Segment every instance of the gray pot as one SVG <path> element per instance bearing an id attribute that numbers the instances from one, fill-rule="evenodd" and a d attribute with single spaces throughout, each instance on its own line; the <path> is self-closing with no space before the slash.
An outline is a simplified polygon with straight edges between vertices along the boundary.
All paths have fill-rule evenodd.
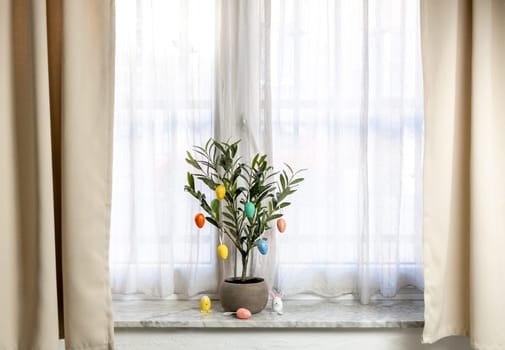
<path id="1" fill-rule="evenodd" d="M 264 309 L 268 301 L 268 288 L 263 278 L 249 278 L 245 281 L 241 281 L 240 278 L 228 278 L 221 284 L 220 293 L 220 298 L 224 311 L 235 311 L 239 308 L 246 308 L 253 314 L 260 312 Z"/>

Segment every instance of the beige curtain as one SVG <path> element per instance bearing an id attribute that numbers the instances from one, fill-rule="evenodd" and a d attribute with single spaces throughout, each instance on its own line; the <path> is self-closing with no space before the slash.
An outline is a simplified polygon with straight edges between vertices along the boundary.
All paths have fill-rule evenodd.
<path id="1" fill-rule="evenodd" d="M 111 148 L 113 107 L 114 5 L 112 0 L 0 0 L 0 350 L 29 349 L 53 350 L 58 348 L 58 336 L 65 336 L 67 349 L 113 349 L 113 336 L 108 267 L 108 246 L 111 179 Z"/>
<path id="2" fill-rule="evenodd" d="M 505 1 L 479 0 L 422 0 L 421 15 L 425 102 L 424 218 L 425 310 L 424 341 L 430 343 L 448 335 L 468 335 L 476 349 L 505 349 L 504 319 L 505 315 Z"/>

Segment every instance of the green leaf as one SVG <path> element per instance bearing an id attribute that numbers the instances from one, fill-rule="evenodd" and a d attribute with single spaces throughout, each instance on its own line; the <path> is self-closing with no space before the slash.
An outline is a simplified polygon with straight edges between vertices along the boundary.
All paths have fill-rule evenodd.
<path id="1" fill-rule="evenodd" d="M 304 178 L 298 178 L 294 180 L 291 182 L 291 185 L 295 185 L 302 182 L 303 180 L 304 182 Z"/>
<path id="2" fill-rule="evenodd" d="M 232 221 L 235 221 L 235 218 L 231 214 L 227 212 L 223 212 L 223 215 L 228 219 Z"/>
<path id="3" fill-rule="evenodd" d="M 206 184 L 211 190 L 216 190 L 214 189 L 218 186 L 217 185 L 215 182 L 208 178 L 203 175 L 197 175 L 197 178 Z"/>
<path id="4" fill-rule="evenodd" d="M 253 159 L 251 163 L 251 168 L 254 168 L 257 162 L 259 155 L 260 154 L 256 154 Z"/>
<path id="5" fill-rule="evenodd" d="M 185 159 L 186 161 L 187 162 L 194 167 L 199 170 L 203 170 L 202 169 L 198 163 L 193 157 L 191 153 L 188 150 L 186 153 L 188 158 Z"/>
<path id="6" fill-rule="evenodd" d="M 239 187 L 235 192 L 235 198 L 238 198 L 240 195 L 242 193 L 247 190 L 243 187 Z"/>
<path id="7" fill-rule="evenodd" d="M 190 188 L 194 190 L 195 186 L 194 183 L 194 179 L 193 175 L 189 172 L 187 174 L 187 180 Z"/>
<path id="8" fill-rule="evenodd" d="M 225 153 L 225 150 L 222 144 L 216 141 L 214 141 L 213 145 L 214 143 L 214 145 L 222 154 Z"/>
<path id="9" fill-rule="evenodd" d="M 275 214 L 269 217 L 269 221 L 277 219 L 283 216 L 283 214 Z"/>
<path id="10" fill-rule="evenodd" d="M 210 144 L 215 141 L 211 138 L 208 138 L 210 139 L 206 142 L 205 146 L 205 150 L 206 150 L 208 149 Z"/>
<path id="11" fill-rule="evenodd" d="M 283 174 L 280 175 L 281 188 L 284 189 L 286 186 L 285 180 Z"/>
<path id="12" fill-rule="evenodd" d="M 220 228 L 218 223 L 211 217 L 207 216 L 206 219 L 207 221 L 213 225 L 218 228 Z"/>
<path id="13" fill-rule="evenodd" d="M 232 222 L 227 220 L 223 220 L 223 224 L 224 224 L 229 227 L 232 228 L 236 227 L 235 226 L 234 222 Z"/>
<path id="14" fill-rule="evenodd" d="M 217 199 L 213 199 L 211 202 L 211 207 L 215 217 L 216 217 L 219 222 L 220 213 L 219 211 L 220 205 L 220 201 Z"/>
<path id="15" fill-rule="evenodd" d="M 194 151 L 199 154 L 206 159 L 208 159 L 208 154 L 203 151 L 199 149 L 195 149 Z"/>

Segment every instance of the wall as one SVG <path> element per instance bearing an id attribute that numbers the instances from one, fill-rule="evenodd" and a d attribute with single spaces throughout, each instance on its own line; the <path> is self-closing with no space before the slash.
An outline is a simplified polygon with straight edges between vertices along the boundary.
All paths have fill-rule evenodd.
<path id="1" fill-rule="evenodd" d="M 421 345 L 422 328 L 410 328 L 408 329 L 336 329 L 332 330 L 322 329 L 290 329 L 280 330 L 258 329 L 163 329 L 116 329 L 116 350 L 145 350 L 168 349 L 173 350 L 180 349 L 189 350 L 204 349 L 215 350 L 224 349 L 228 350 L 277 349 L 301 349 L 308 350 L 313 349 L 322 350 L 326 349 L 339 350 L 406 350 L 471 350 L 468 341 L 463 337 L 452 337 L 444 339 L 433 345 Z"/>

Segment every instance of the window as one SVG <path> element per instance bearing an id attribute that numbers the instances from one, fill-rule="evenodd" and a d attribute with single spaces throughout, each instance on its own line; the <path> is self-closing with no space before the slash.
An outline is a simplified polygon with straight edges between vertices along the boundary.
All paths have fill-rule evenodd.
<path id="1" fill-rule="evenodd" d="M 365 300 L 376 291 L 393 296 L 400 287 L 411 284 L 422 288 L 421 218 L 422 100 L 418 1 L 400 0 L 393 1 L 271 0 L 270 26 L 258 23 L 269 40 L 259 42 L 266 59 L 257 60 L 262 69 L 269 67 L 270 77 L 261 77 L 257 89 L 262 91 L 261 110 L 271 113 L 272 153 L 276 167 L 284 162 L 309 169 L 304 182 L 285 213 L 288 226 L 287 233 L 276 235 L 275 285 L 289 295 L 306 292 L 329 296 L 358 291 Z M 111 254 L 112 286 L 115 292 L 168 296 L 174 294 L 186 296 L 216 291 L 220 274 L 215 254 L 216 235 L 208 225 L 199 233 L 191 220 L 199 207 L 182 191 L 187 167 L 184 162 L 185 151 L 214 135 L 216 94 L 216 53 L 227 45 L 217 40 L 223 27 L 217 24 L 217 6 L 227 6 L 217 0 L 164 1 L 139 0 L 117 2 L 116 115 Z M 248 22 L 240 22 L 235 29 L 240 30 Z M 246 43 L 237 42 L 238 51 Z M 264 122 L 264 113 L 260 113 L 260 124 Z M 241 118 L 230 114 L 227 118 Z"/>
<path id="2" fill-rule="evenodd" d="M 422 287 L 421 199 L 423 114 L 418 2 L 414 1 L 369 1 L 366 9 L 366 2 L 316 1 L 312 2 L 273 0 L 271 25 L 272 49 L 272 94 L 274 158 L 278 165 L 284 161 L 308 168 L 307 178 L 286 214 L 289 230 L 279 244 L 279 284 L 282 289 L 295 293 L 309 291 L 324 295 L 332 295 L 359 290 L 364 295 L 378 291 L 387 296 L 395 295 L 399 288 L 409 284 Z"/>
<path id="3" fill-rule="evenodd" d="M 198 207 L 183 194 L 183 185 L 186 177 L 185 152 L 191 145 L 204 142 L 213 134 L 214 34 L 213 1 L 150 1 L 122 0 L 116 4 L 116 90 L 112 221 L 111 234 L 111 276 L 113 291 L 127 293 L 143 293 L 149 295 L 191 294 L 191 278 L 197 279 L 202 289 L 217 289 L 217 279 L 215 251 L 215 236 L 208 226 L 197 233 L 191 219 Z"/>

